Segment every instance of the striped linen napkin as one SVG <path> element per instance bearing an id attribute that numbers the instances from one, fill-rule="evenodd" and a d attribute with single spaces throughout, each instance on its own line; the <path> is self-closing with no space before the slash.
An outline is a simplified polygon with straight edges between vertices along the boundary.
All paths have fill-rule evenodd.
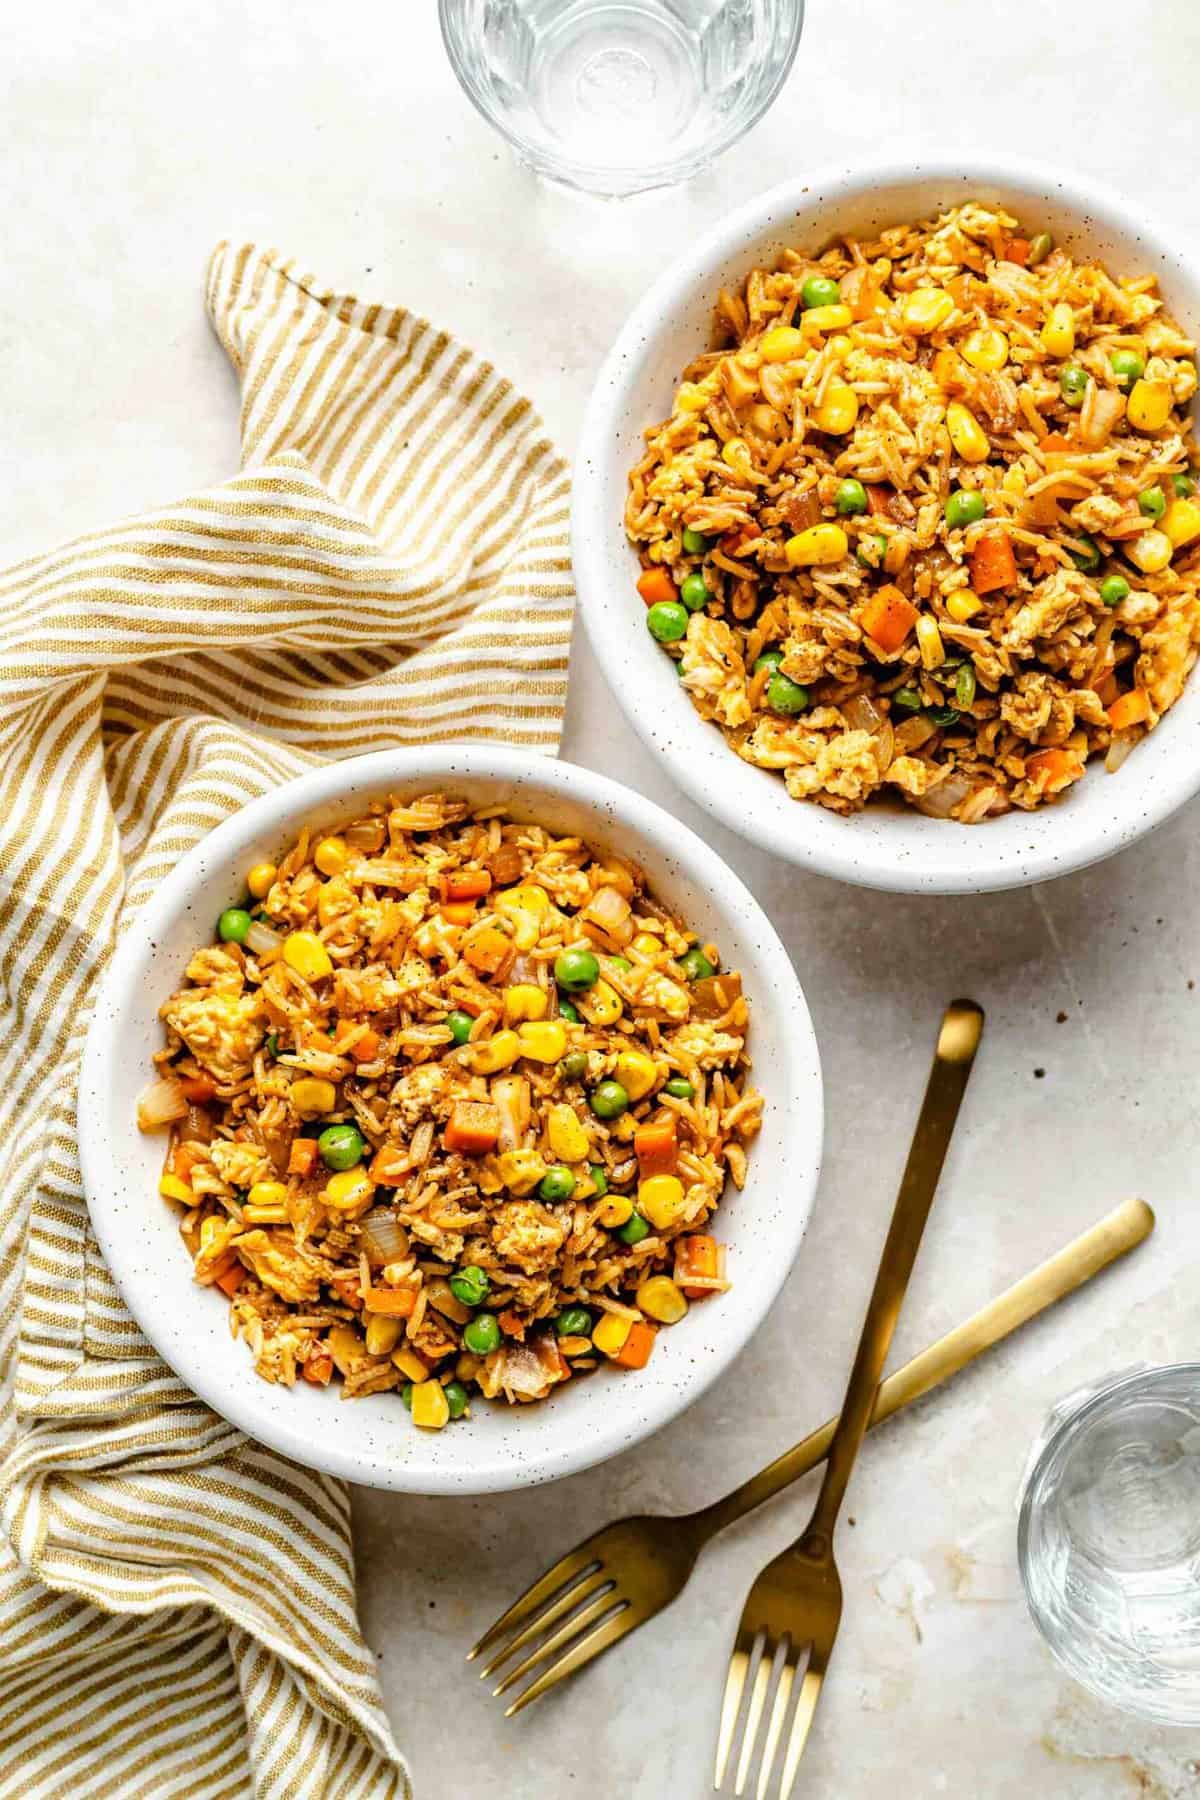
<path id="1" fill-rule="evenodd" d="M 209 268 L 208 311 L 242 381 L 243 472 L 228 482 L 15 567 L 0 577 L 0 1433 L 0 1794 L 36 1800 L 68 1796 L 378 1799 L 411 1791 L 355 1614 L 347 1490 L 254 1444 L 203 1407 L 155 1355 L 122 1305 L 88 1227 L 75 1145 L 74 1088 L 94 979 L 115 937 L 178 857 L 237 806 L 317 761 L 375 748 L 456 739 L 504 741 L 553 755 L 561 732 L 570 624 L 566 469 L 530 405 L 476 355 L 407 313 L 329 294 L 272 252 L 220 245 Z"/>

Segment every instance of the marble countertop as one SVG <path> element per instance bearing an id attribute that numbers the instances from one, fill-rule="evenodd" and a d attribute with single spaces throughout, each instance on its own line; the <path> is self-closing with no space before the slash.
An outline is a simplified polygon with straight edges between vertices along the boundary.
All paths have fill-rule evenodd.
<path id="1" fill-rule="evenodd" d="M 988 1031 L 896 1341 L 900 1361 L 1133 1192 L 1153 1202 L 1160 1227 L 1137 1256 L 867 1443 L 838 1547 L 846 1594 L 844 1626 L 799 1790 L 810 1800 L 890 1800 L 898 1785 L 921 1797 L 1177 1800 L 1200 1793 L 1200 1734 L 1163 1732 L 1104 1711 L 1062 1677 L 1035 1635 L 1016 1587 L 1014 1506 L 1026 1450 L 1050 1401 L 1098 1371 L 1195 1355 L 1200 1224 L 1196 1203 L 1200 809 L 1193 805 L 1147 842 L 1093 870 L 1033 890 L 979 899 L 917 900 L 845 889 L 771 861 L 713 827 L 646 761 L 577 633 L 564 754 L 639 787 L 699 828 L 741 871 L 778 926 L 807 990 L 824 1056 L 828 1098 L 827 1161 L 810 1235 L 773 1317 L 715 1392 L 653 1441 L 602 1468 L 542 1490 L 471 1502 L 355 1494 L 362 1609 L 398 1734 L 428 1800 L 492 1793 L 509 1800 L 673 1800 L 705 1794 L 729 1637 L 752 1574 L 803 1525 L 812 1487 L 783 1498 L 714 1545 L 679 1603 L 567 1690 L 509 1723 L 460 1660 L 472 1638 L 556 1552 L 618 1513 L 702 1504 L 828 1416 L 840 1394 L 911 1130 L 940 1004 L 963 991 L 988 1007 Z M 636 295 L 693 233 L 752 192 L 817 162 L 906 149 L 1019 149 L 1118 185 L 1194 235 L 1200 220 L 1192 137 L 1200 16 L 1190 1 L 1016 0 L 1001 12 L 941 0 L 899 6 L 814 0 L 795 71 L 769 119 L 690 189 L 611 207 L 541 188 L 520 170 L 459 93 L 441 52 L 432 0 L 338 8 L 323 0 L 50 1 L 7 18 L 3 116 L 8 178 L 0 385 L 8 448 L 0 500 L 5 562 L 230 472 L 238 460 L 235 382 L 202 314 L 201 273 L 214 241 L 230 234 L 276 243 L 335 285 L 418 309 L 481 347 L 533 398 L 568 451 L 598 359 Z"/>

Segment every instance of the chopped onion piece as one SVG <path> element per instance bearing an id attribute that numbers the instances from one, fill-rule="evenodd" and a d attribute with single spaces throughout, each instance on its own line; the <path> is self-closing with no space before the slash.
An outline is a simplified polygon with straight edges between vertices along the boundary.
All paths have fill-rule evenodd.
<path id="1" fill-rule="evenodd" d="M 137 1121 L 140 1131 L 151 1131 L 162 1127 L 186 1116 L 189 1111 L 189 1103 L 177 1081 L 170 1078 L 165 1078 L 149 1084 L 142 1092 L 137 1103 Z"/>
<path id="2" fill-rule="evenodd" d="M 282 943 L 282 935 L 264 922 L 256 920 L 251 923 L 244 940 L 245 947 L 256 956 L 261 956 L 278 951 Z"/>
<path id="3" fill-rule="evenodd" d="M 385 827 L 382 819 L 367 819 L 358 821 L 347 828 L 344 834 L 347 845 L 353 849 L 375 854 L 383 848 L 385 836 Z"/>
<path id="4" fill-rule="evenodd" d="M 972 790 L 973 782 L 966 775 L 956 771 L 951 773 L 914 802 L 917 809 L 928 816 L 943 818 L 949 817 L 952 811 Z"/>
<path id="5" fill-rule="evenodd" d="M 622 947 L 632 938 L 631 907 L 628 898 L 612 886 L 603 886 L 596 891 L 583 913 L 583 918 L 593 924 L 611 941 Z"/>
<path id="6" fill-rule="evenodd" d="M 361 1225 L 363 1247 L 371 1268 L 380 1268 L 403 1259 L 409 1254 L 409 1238 L 391 1208 L 377 1207 L 366 1214 Z"/>
<path id="7" fill-rule="evenodd" d="M 1137 740 L 1136 735 L 1131 733 L 1114 737 L 1106 754 L 1105 765 L 1107 772 L 1113 773 L 1119 770 L 1132 750 Z"/>
<path id="8" fill-rule="evenodd" d="M 894 753 L 894 732 L 889 718 L 884 715 L 867 695 L 858 695 L 841 704 L 841 711 L 852 729 L 866 730 L 878 739 L 878 750 L 877 761 L 882 772 L 891 765 Z"/>

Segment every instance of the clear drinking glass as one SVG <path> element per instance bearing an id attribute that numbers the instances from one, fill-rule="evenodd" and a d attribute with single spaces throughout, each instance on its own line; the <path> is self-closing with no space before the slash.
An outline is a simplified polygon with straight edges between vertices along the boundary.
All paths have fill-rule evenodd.
<path id="1" fill-rule="evenodd" d="M 438 0 L 443 37 L 458 80 L 480 112 L 510 141 L 521 160 L 548 178 L 606 197 L 626 195 L 682 181 L 704 167 L 755 123 L 777 95 L 794 58 L 803 21 L 803 0 Z"/>
<path id="2" fill-rule="evenodd" d="M 1052 1414 L 1023 1495 L 1017 1550 L 1028 1604 L 1052 1652 L 1071 1675 L 1109 1703 L 1165 1724 L 1200 1725 L 1200 1364 L 1185 1364 L 1130 1373 L 1062 1403 Z"/>

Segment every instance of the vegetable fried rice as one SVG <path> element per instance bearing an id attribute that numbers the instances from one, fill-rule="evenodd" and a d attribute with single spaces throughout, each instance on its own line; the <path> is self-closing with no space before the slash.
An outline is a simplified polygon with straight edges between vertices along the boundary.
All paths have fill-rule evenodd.
<path id="1" fill-rule="evenodd" d="M 896 794 L 926 813 L 971 823 L 1059 798 L 1101 753 L 1111 771 L 1177 700 L 1200 645 L 1200 496 L 1183 412 L 1197 385 L 1193 343 L 1164 309 L 1151 275 L 1114 276 L 998 210 L 967 203 L 930 222 L 895 227 L 869 243 L 843 239 L 817 258 L 788 249 L 774 269 L 757 269 L 716 308 L 723 345 L 687 368 L 668 420 L 647 432 L 647 450 L 632 472 L 625 524 L 644 565 L 639 585 L 651 634 L 675 660 L 690 700 L 750 764 L 781 771 L 789 792 L 844 814 Z"/>
<path id="2" fill-rule="evenodd" d="M 659 1326 L 677 1323 L 692 1302 L 725 1290 L 724 1249 L 707 1229 L 728 1177 L 741 1187 L 763 1102 L 748 1080 L 747 1007 L 738 977 L 656 900 L 631 862 L 439 794 L 371 811 L 315 842 L 306 828 L 282 858 L 247 871 L 248 898 L 221 913 L 215 943 L 195 950 L 184 987 L 161 1008 L 169 1039 L 138 1109 L 142 1129 L 172 1128 L 161 1193 L 177 1205 L 196 1280 L 230 1297 L 232 1331 L 250 1345 L 258 1372 L 270 1381 L 328 1383 L 337 1371 L 346 1397 L 400 1388 L 416 1423 L 436 1429 L 467 1412 L 471 1390 L 510 1401 L 537 1401 L 569 1377 L 608 1362 L 633 1370 L 646 1364 Z"/>

